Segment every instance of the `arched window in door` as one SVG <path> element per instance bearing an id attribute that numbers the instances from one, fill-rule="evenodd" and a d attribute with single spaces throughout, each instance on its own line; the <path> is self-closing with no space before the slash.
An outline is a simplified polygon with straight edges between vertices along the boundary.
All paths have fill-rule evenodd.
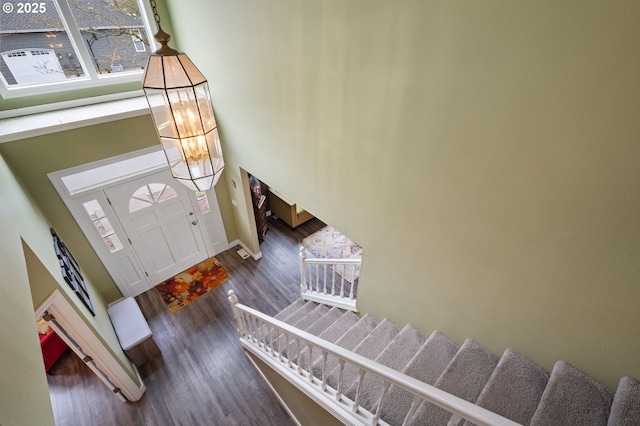
<path id="1" fill-rule="evenodd" d="M 135 191 L 129 201 L 129 209 L 130 213 L 133 213 L 159 203 L 169 200 L 178 196 L 177 192 L 170 186 L 162 183 L 151 183 L 142 186 Z"/>

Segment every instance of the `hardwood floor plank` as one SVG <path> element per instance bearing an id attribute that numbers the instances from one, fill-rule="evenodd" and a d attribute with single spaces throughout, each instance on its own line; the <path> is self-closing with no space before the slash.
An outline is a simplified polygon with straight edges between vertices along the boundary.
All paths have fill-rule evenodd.
<path id="1" fill-rule="evenodd" d="M 148 322 L 162 355 L 139 368 L 147 390 L 142 399 L 134 403 L 121 403 L 75 354 L 71 353 L 61 359 L 48 379 L 55 420 L 58 426 L 115 424 L 122 425 L 234 425 L 285 426 L 294 424 L 243 352 L 227 297 L 228 290 L 233 289 L 241 302 L 272 316 L 300 297 L 299 282 L 299 241 L 326 225 L 315 218 L 293 230 L 281 221 L 270 218 L 270 228 L 260 246 L 262 258 L 257 261 L 251 258 L 243 259 L 236 253 L 240 247 L 232 248 L 215 256 L 232 275 L 231 279 L 174 313 L 170 312 L 154 288 L 135 298 Z"/>

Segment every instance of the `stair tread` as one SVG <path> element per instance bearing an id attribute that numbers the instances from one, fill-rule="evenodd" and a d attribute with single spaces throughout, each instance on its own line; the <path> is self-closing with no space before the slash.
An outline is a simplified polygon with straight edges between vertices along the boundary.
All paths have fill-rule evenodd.
<path id="1" fill-rule="evenodd" d="M 360 317 L 351 311 L 344 312 L 338 308 L 333 308 L 322 318 L 332 318 L 335 314 L 334 309 L 339 312 L 339 316 L 320 333 L 318 337 L 329 342 L 334 343 L 359 321 Z M 309 364 L 308 357 L 308 348 L 303 348 L 300 353 L 300 365 L 303 369 L 307 370 Z M 309 330 L 310 333 L 315 334 L 316 328 L 320 328 L 322 326 L 322 322 L 318 321 L 316 325 L 312 326 L 313 330 Z M 312 364 L 321 358 L 321 354 L 319 351 L 314 354 Z M 297 357 L 293 360 L 297 362 Z"/>
<path id="2" fill-rule="evenodd" d="M 335 343 L 336 344 L 348 350 L 352 350 L 369 334 L 374 330 L 377 324 L 373 317 L 366 314 L 343 334 Z M 313 372 L 316 377 L 321 377 L 322 371 L 322 363 L 320 360 L 316 360 L 312 365 Z M 336 357 L 328 357 L 326 368 L 327 373 L 331 372 L 338 364 Z"/>
<path id="3" fill-rule="evenodd" d="M 325 313 L 312 324 L 304 330 L 316 336 L 320 336 L 329 326 L 337 321 L 344 312 L 340 309 L 336 307 L 331 307 L 333 308 L 328 309 Z"/>
<path id="4" fill-rule="evenodd" d="M 282 321 L 289 316 L 298 309 L 303 306 L 305 302 L 301 299 L 299 298 L 279 312 L 274 316 L 274 318 Z"/>
<path id="5" fill-rule="evenodd" d="M 346 311 L 332 324 L 323 331 L 319 336 L 321 338 L 330 342 L 334 343 L 359 321 L 360 317 L 351 311 Z"/>
<path id="6" fill-rule="evenodd" d="M 410 361 L 415 354 L 426 341 L 427 337 L 408 323 L 394 338 L 374 360 L 379 363 L 400 372 Z M 361 386 L 360 403 L 364 408 L 371 411 L 374 406 L 376 406 L 382 394 L 383 388 L 383 380 L 373 375 L 366 375 Z M 355 399 L 357 388 L 357 382 L 344 393 L 351 399 Z"/>
<path id="7" fill-rule="evenodd" d="M 615 394 L 608 422 L 608 426 L 626 425 L 631 426 L 636 426 L 640 425 L 640 381 L 626 376 L 621 378 Z"/>
<path id="8" fill-rule="evenodd" d="M 607 425 L 608 419 L 614 396 L 613 392 L 600 383 L 580 371 L 571 365 L 563 361 L 559 361 L 555 364 L 539 404 L 531 420 L 531 426 L 544 425 L 565 425 L 572 424 Z"/>
<path id="9" fill-rule="evenodd" d="M 343 311 L 335 307 L 329 308 L 325 305 L 320 305 L 303 319 L 294 325 L 294 326 L 304 330 L 309 333 L 317 336 L 328 327 L 327 326 L 334 322 L 342 315 Z M 307 356 L 308 350 L 305 344 L 305 347 L 301 349 L 299 358 L 296 353 L 293 355 L 292 360 L 299 363 L 302 368 L 306 370 L 309 364 L 308 355 Z M 313 352 L 314 360 L 321 356 L 320 350 Z"/>
<path id="10" fill-rule="evenodd" d="M 497 356 L 486 349 L 472 339 L 466 339 L 454 357 L 435 383 L 435 387 L 471 402 L 475 402 L 491 375 L 499 360 Z M 452 415 L 448 411 L 423 400 L 409 425 L 438 424 L 446 424 Z"/>
<path id="11" fill-rule="evenodd" d="M 325 314 L 329 311 L 329 307 L 323 304 L 319 304 L 313 308 L 313 309 L 302 316 L 299 320 L 291 324 L 295 327 L 306 331 L 312 324 L 318 320 Z"/>
<path id="12" fill-rule="evenodd" d="M 370 359 L 375 359 L 380 352 L 388 345 L 399 332 L 398 327 L 391 321 L 385 318 L 377 325 L 375 329 L 360 342 L 353 350 L 353 352 Z M 358 369 L 353 365 L 348 364 L 343 368 L 343 389 L 349 389 L 358 377 Z M 330 372 L 327 377 L 327 384 L 337 389 L 339 376 L 339 366 L 335 366 Z"/>
<path id="13" fill-rule="evenodd" d="M 429 337 L 418 351 L 414 355 L 402 372 L 407 375 L 428 384 L 433 385 L 438 378 L 453 358 L 460 347 L 440 331 L 436 330 Z M 382 413 L 382 419 L 386 421 L 391 425 L 401 425 L 410 408 L 413 398 L 412 394 L 402 389 L 392 385 L 385 397 Z"/>
<path id="14" fill-rule="evenodd" d="M 315 308 L 317 304 L 313 302 L 305 302 L 303 305 L 293 312 L 288 316 L 281 320 L 291 325 L 292 325 L 299 321 L 299 320 L 303 318 Z"/>
<path id="15" fill-rule="evenodd" d="M 507 348 L 477 400 L 476 404 L 520 424 L 529 424 L 541 398 L 549 378 L 549 373 L 537 364 L 512 349 Z M 464 426 L 471 426 L 474 424 L 467 421 Z"/>

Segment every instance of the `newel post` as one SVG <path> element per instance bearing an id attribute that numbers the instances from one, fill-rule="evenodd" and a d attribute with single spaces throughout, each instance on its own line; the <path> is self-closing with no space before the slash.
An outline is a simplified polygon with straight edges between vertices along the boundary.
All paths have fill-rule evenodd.
<path id="1" fill-rule="evenodd" d="M 242 321 L 240 319 L 237 307 L 238 300 L 233 290 L 228 290 L 228 299 L 230 303 L 235 320 L 237 325 L 237 329 L 242 338 L 246 334 L 243 325 Z"/>
<path id="2" fill-rule="evenodd" d="M 307 291 L 306 278 L 306 265 L 305 261 L 307 257 L 305 247 L 301 246 L 300 248 L 299 255 L 300 262 L 301 282 L 301 292 L 304 293 Z"/>

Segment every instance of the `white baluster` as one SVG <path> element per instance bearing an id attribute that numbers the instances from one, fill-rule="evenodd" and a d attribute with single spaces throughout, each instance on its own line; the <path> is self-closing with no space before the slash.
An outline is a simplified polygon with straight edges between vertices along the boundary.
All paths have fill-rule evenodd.
<path id="1" fill-rule="evenodd" d="M 311 343 L 309 341 L 307 344 L 308 354 L 309 374 L 309 382 L 311 383 L 313 382 L 312 363 L 313 358 L 312 355 L 312 351 L 313 347 Z"/>
<path id="2" fill-rule="evenodd" d="M 365 371 L 362 367 L 359 370 L 359 377 L 356 392 L 356 396 L 354 402 L 353 408 L 353 412 L 356 413 L 358 410 L 360 404 L 362 383 L 365 375 Z"/>
<path id="3" fill-rule="evenodd" d="M 384 399 L 386 396 L 388 392 L 391 383 L 385 380 L 384 383 L 383 388 L 383 392 L 379 403 L 373 420 L 372 425 L 373 426 L 377 424 L 381 416 L 382 412 L 382 406 Z"/>
<path id="4" fill-rule="evenodd" d="M 286 333 L 285 332 L 285 336 L 287 359 L 288 361 L 287 364 L 290 369 L 292 366 L 292 359 L 290 349 L 290 336 Z"/>
<path id="5" fill-rule="evenodd" d="M 297 368 L 298 374 L 302 374 L 301 364 L 300 359 L 300 347 L 299 340 L 297 337 L 295 340 L 296 346 L 297 358 Z"/>
<path id="6" fill-rule="evenodd" d="M 413 401 L 411 406 L 402 424 L 403 426 L 407 425 L 412 418 L 414 414 L 417 409 L 421 399 L 418 395 L 414 395 Z"/>
<path id="7" fill-rule="evenodd" d="M 340 401 L 342 394 L 342 386 L 343 374 L 345 362 L 345 360 L 340 358 L 338 361 L 339 366 L 338 387 L 337 385 L 336 400 Z"/>
<path id="8" fill-rule="evenodd" d="M 349 295 L 349 299 L 353 300 L 354 296 L 355 276 L 356 269 L 357 265 L 353 264 L 355 265 L 348 265 L 352 268 L 350 268 L 351 272 L 351 276 L 352 280 L 351 281 L 351 286 Z"/>
<path id="9" fill-rule="evenodd" d="M 331 289 L 332 287 L 331 294 L 333 296 L 335 296 L 335 290 L 336 278 L 335 280 L 336 275 L 335 268 L 335 263 L 332 267 L 332 284 Z"/>
<path id="10" fill-rule="evenodd" d="M 326 294 L 327 292 L 327 264 L 323 265 L 323 294 Z"/>
<path id="11" fill-rule="evenodd" d="M 456 426 L 462 419 L 462 417 L 454 413 L 447 424 L 447 426 Z"/>
<path id="12" fill-rule="evenodd" d="M 322 352 L 322 383 L 321 388 L 323 392 L 326 391 L 327 383 L 327 374 L 326 370 L 327 364 L 327 359 L 328 353 L 325 349 Z"/>

